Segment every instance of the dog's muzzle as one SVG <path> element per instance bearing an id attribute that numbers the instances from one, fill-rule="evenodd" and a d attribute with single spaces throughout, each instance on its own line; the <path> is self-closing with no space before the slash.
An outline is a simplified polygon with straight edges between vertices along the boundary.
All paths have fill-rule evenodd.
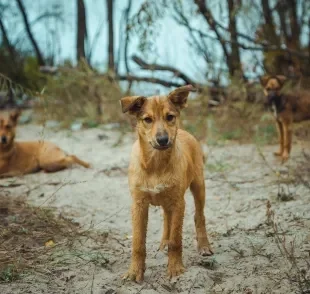
<path id="1" fill-rule="evenodd" d="M 1 136 L 1 144 L 7 144 L 7 137 L 5 136 Z"/>

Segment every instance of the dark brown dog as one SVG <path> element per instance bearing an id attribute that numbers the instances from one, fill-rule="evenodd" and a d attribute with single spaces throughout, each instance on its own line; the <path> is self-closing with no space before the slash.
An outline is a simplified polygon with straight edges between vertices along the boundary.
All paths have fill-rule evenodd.
<path id="1" fill-rule="evenodd" d="M 130 268 L 125 278 L 142 282 L 145 269 L 146 247 L 145 247 L 149 205 L 162 206 L 164 214 L 164 229 L 160 249 L 168 248 L 168 273 L 169 277 L 177 276 L 184 272 L 182 257 L 182 232 L 185 204 L 185 192 L 189 187 L 194 197 L 196 211 L 195 220 L 198 250 L 201 255 L 209 255 L 213 254 L 208 240 L 205 223 L 204 209 L 205 205 L 205 185 L 203 171 L 203 153 L 197 140 L 187 132 L 180 129 L 180 113 L 187 103 L 187 98 L 193 87 L 185 86 L 175 90 L 166 96 L 155 96 L 147 98 L 142 96 L 125 97 L 121 99 L 122 110 L 136 117 L 138 138 L 133 147 L 129 169 L 129 185 L 133 200 L 132 210 L 133 238 L 132 259 Z"/>
<path id="2" fill-rule="evenodd" d="M 274 76 L 267 76 L 261 77 L 261 83 L 264 88 L 264 92 L 266 99 L 266 103 L 273 112 L 276 120 L 279 137 L 280 146 L 279 151 L 274 153 L 276 155 L 281 157 L 283 161 L 287 160 L 291 151 L 292 139 L 292 126 L 293 122 L 298 122 L 310 119 L 310 92 L 300 90 L 294 91 L 284 91 L 283 87 L 287 79 L 286 76 L 276 75 Z"/>

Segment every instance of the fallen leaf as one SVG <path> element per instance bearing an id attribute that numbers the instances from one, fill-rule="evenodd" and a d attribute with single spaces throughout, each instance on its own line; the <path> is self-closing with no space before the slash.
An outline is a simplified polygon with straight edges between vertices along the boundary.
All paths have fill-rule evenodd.
<path id="1" fill-rule="evenodd" d="M 53 240 L 50 240 L 45 243 L 45 247 L 51 247 L 55 246 L 55 244 Z"/>

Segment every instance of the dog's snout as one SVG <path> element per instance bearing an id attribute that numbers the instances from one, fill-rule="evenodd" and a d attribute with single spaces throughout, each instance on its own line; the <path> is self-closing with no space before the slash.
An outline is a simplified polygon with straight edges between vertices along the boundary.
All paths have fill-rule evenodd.
<path id="1" fill-rule="evenodd" d="M 166 134 L 161 134 L 156 136 L 156 140 L 157 142 L 160 146 L 164 146 L 168 145 L 169 139 L 168 134 L 164 133 Z"/>
<path id="2" fill-rule="evenodd" d="M 7 137 L 5 136 L 1 136 L 1 142 L 2 144 L 6 144 L 7 142 Z"/>

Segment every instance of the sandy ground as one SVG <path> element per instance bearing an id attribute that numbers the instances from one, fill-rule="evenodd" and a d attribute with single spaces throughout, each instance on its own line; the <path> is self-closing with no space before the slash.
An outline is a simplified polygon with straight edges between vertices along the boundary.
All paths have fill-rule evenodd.
<path id="1" fill-rule="evenodd" d="M 281 239 L 284 233 L 287 242 L 294 240 L 295 255 L 299 270 L 306 270 L 306 262 L 309 258 L 306 242 L 310 243 L 310 191 L 303 185 L 279 183 L 279 174 L 281 179 L 291 178 L 291 168 L 295 166 L 301 151 L 300 145 L 295 145 L 291 160 L 283 166 L 272 154 L 276 146 L 263 147 L 261 151 L 266 158 L 266 162 L 255 145 L 232 145 L 224 147 L 209 147 L 206 174 L 207 203 L 205 209 L 207 220 L 207 227 L 215 253 L 214 257 L 203 259 L 197 254 L 195 241 L 193 200 L 189 192 L 186 196 L 187 203 L 184 227 L 184 261 L 186 268 L 185 274 L 171 281 L 166 278 L 166 269 L 167 259 L 166 252 L 157 252 L 162 230 L 162 217 L 160 209 L 151 207 L 147 240 L 147 269 L 144 283 L 122 282 L 121 277 L 129 267 L 131 246 L 131 226 L 130 211 L 131 199 L 127 183 L 126 169 L 134 137 L 132 133 L 125 134 L 121 144 L 115 145 L 121 135 L 118 131 L 105 128 L 91 129 L 72 132 L 66 131 L 57 132 L 32 125 L 26 125 L 19 128 L 17 136 L 18 140 L 43 138 L 53 141 L 68 152 L 72 152 L 92 164 L 92 168 L 88 170 L 78 167 L 52 174 L 37 173 L 15 180 L 26 185 L 8 190 L 12 194 L 21 194 L 27 190 L 29 202 L 35 205 L 55 207 L 64 215 L 73 219 L 86 226 L 92 225 L 95 229 L 109 233 L 109 237 L 102 250 L 110 262 L 108 267 L 86 263 L 79 267 L 67 266 L 57 270 L 50 269 L 52 274 L 43 276 L 31 274 L 14 283 L 0 285 L 1 294 L 12 293 L 153 293 L 299 293 L 298 278 L 295 274 L 296 269 L 280 252 L 276 244 L 272 227 L 266 224 L 266 202 L 270 201 L 278 223 Z M 290 201 L 280 201 L 277 197 L 279 186 L 286 193 L 290 192 L 294 198 Z"/>

